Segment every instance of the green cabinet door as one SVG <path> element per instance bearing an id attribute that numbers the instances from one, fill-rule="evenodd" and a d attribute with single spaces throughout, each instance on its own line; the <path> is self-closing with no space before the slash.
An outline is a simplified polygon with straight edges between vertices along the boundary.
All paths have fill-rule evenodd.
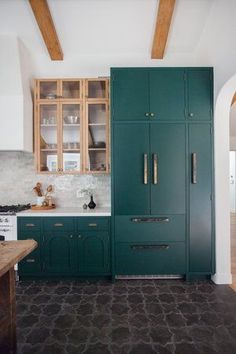
<path id="1" fill-rule="evenodd" d="M 78 236 L 78 251 L 79 255 L 77 259 L 78 259 L 78 265 L 80 273 L 86 273 L 86 275 L 98 274 L 104 274 L 109 272 L 110 268 L 110 252 L 109 233 L 106 231 L 81 231 Z"/>
<path id="2" fill-rule="evenodd" d="M 76 254 L 75 250 L 76 246 L 76 240 L 74 236 L 68 232 L 57 232 L 49 232 L 44 235 L 44 270 L 46 274 L 70 275 L 74 274 L 76 267 Z"/>
<path id="3" fill-rule="evenodd" d="M 26 230 L 22 229 L 18 231 L 18 240 L 23 240 L 32 239 L 36 241 L 38 243 L 38 247 L 32 252 L 26 256 L 23 260 L 19 262 L 18 267 L 18 271 L 20 276 L 29 275 L 27 276 L 34 275 L 38 275 L 41 273 L 42 269 L 41 248 L 41 240 L 40 231 L 38 230 Z"/>
<path id="4" fill-rule="evenodd" d="M 122 121 L 127 120 L 144 120 L 150 118 L 144 114 L 149 113 L 149 73 L 148 69 L 111 69 L 112 99 L 111 111 L 113 120 L 118 120 Z"/>
<path id="5" fill-rule="evenodd" d="M 212 118 L 213 90 L 212 77 L 213 73 L 211 68 L 198 68 L 194 69 L 187 69 L 187 98 L 188 104 L 187 109 L 187 113 L 189 120 L 200 120 L 198 121 L 209 120 L 209 122 Z"/>
<path id="6" fill-rule="evenodd" d="M 185 214 L 185 208 L 186 179 L 185 156 L 185 124 L 177 123 L 168 124 L 162 123 L 158 124 L 153 123 L 150 130 L 151 150 L 151 157 L 152 161 L 151 166 L 151 214 L 163 214 L 167 216 L 170 214 Z"/>
<path id="7" fill-rule="evenodd" d="M 184 69 L 168 68 L 159 68 L 150 70 L 150 108 L 151 116 L 150 116 L 152 120 L 185 120 L 185 88 L 184 73 Z"/>
<path id="8" fill-rule="evenodd" d="M 190 190 L 190 224 L 189 257 L 190 261 L 189 268 L 189 272 L 200 272 L 211 273 L 213 261 L 212 256 L 214 252 L 212 248 L 212 210 L 211 206 L 212 180 L 212 161 L 211 138 L 210 124 L 191 124 L 189 127 L 189 140 Z"/>
<path id="9" fill-rule="evenodd" d="M 143 123 L 138 123 L 126 124 L 114 124 L 113 129 L 113 166 L 112 171 L 113 177 L 114 199 L 114 209 L 116 215 L 145 214 L 149 214 L 150 210 L 150 175 L 148 172 L 150 164 L 149 143 L 149 124 Z M 144 159 L 147 158 L 147 184 L 144 183 L 145 165 Z"/>

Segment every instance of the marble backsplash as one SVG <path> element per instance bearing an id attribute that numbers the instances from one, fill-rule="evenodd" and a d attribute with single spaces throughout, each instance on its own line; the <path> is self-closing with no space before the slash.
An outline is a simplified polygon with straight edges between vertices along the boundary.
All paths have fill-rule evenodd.
<path id="1" fill-rule="evenodd" d="M 30 203 L 35 204 L 35 200 L 36 198 L 32 190 L 36 182 L 41 182 L 44 190 L 51 183 L 54 187 L 53 199 L 57 206 L 72 207 L 81 207 L 85 202 L 89 203 L 89 197 L 85 191 L 90 191 L 94 196 L 94 200 L 97 206 L 105 207 L 109 207 L 111 203 L 110 182 L 110 176 L 104 175 L 97 176 L 93 175 L 44 175 L 36 174 L 35 170 L 33 154 L 21 152 L 0 152 L 0 205 L 8 204 L 21 204 Z"/>

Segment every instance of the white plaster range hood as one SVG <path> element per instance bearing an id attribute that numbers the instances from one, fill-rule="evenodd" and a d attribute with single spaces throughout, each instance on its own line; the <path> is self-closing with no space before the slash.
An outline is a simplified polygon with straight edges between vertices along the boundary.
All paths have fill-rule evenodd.
<path id="1" fill-rule="evenodd" d="M 32 133 L 32 99 L 30 89 L 30 66 L 26 51 L 21 41 L 15 37 L 9 36 L 0 36 L 0 151 L 32 151 L 32 142 L 33 138 Z"/>

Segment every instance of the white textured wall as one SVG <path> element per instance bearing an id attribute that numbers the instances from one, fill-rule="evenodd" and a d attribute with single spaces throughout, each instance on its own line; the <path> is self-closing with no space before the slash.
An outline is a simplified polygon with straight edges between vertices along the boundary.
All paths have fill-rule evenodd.
<path id="1" fill-rule="evenodd" d="M 7 204 L 30 203 L 35 203 L 35 197 L 32 189 L 36 182 L 42 182 L 45 189 L 49 184 L 53 184 L 55 188 L 55 192 L 53 196 L 57 205 L 66 207 L 75 206 L 81 207 L 85 202 L 89 202 L 89 197 L 83 197 L 77 198 L 77 191 L 87 190 L 89 189 L 94 195 L 94 201 L 99 206 L 110 206 L 110 177 L 105 175 L 101 176 L 65 175 L 60 175 L 56 176 L 52 175 L 37 175 L 35 172 L 33 155 L 29 153 L 17 152 L 0 152 L 0 164 L 1 168 L 0 181 L 0 205 Z"/>

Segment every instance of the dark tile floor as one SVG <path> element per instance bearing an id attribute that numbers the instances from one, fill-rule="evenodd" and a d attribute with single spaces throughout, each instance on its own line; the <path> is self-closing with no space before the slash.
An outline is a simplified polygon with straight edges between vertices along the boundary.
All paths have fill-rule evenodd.
<path id="1" fill-rule="evenodd" d="M 160 353 L 193 354 L 197 353 L 208 354 L 212 353 L 229 354 L 236 353 L 236 293 L 227 286 L 217 286 L 209 282 L 201 282 L 187 283 L 177 280 L 169 280 L 125 281 L 121 280 L 113 284 L 109 282 L 83 283 L 75 282 L 20 282 L 17 286 L 17 312 L 18 354 L 38 353 L 49 354 L 72 353 L 87 353 L 96 354 L 117 353 L 143 354 Z"/>

